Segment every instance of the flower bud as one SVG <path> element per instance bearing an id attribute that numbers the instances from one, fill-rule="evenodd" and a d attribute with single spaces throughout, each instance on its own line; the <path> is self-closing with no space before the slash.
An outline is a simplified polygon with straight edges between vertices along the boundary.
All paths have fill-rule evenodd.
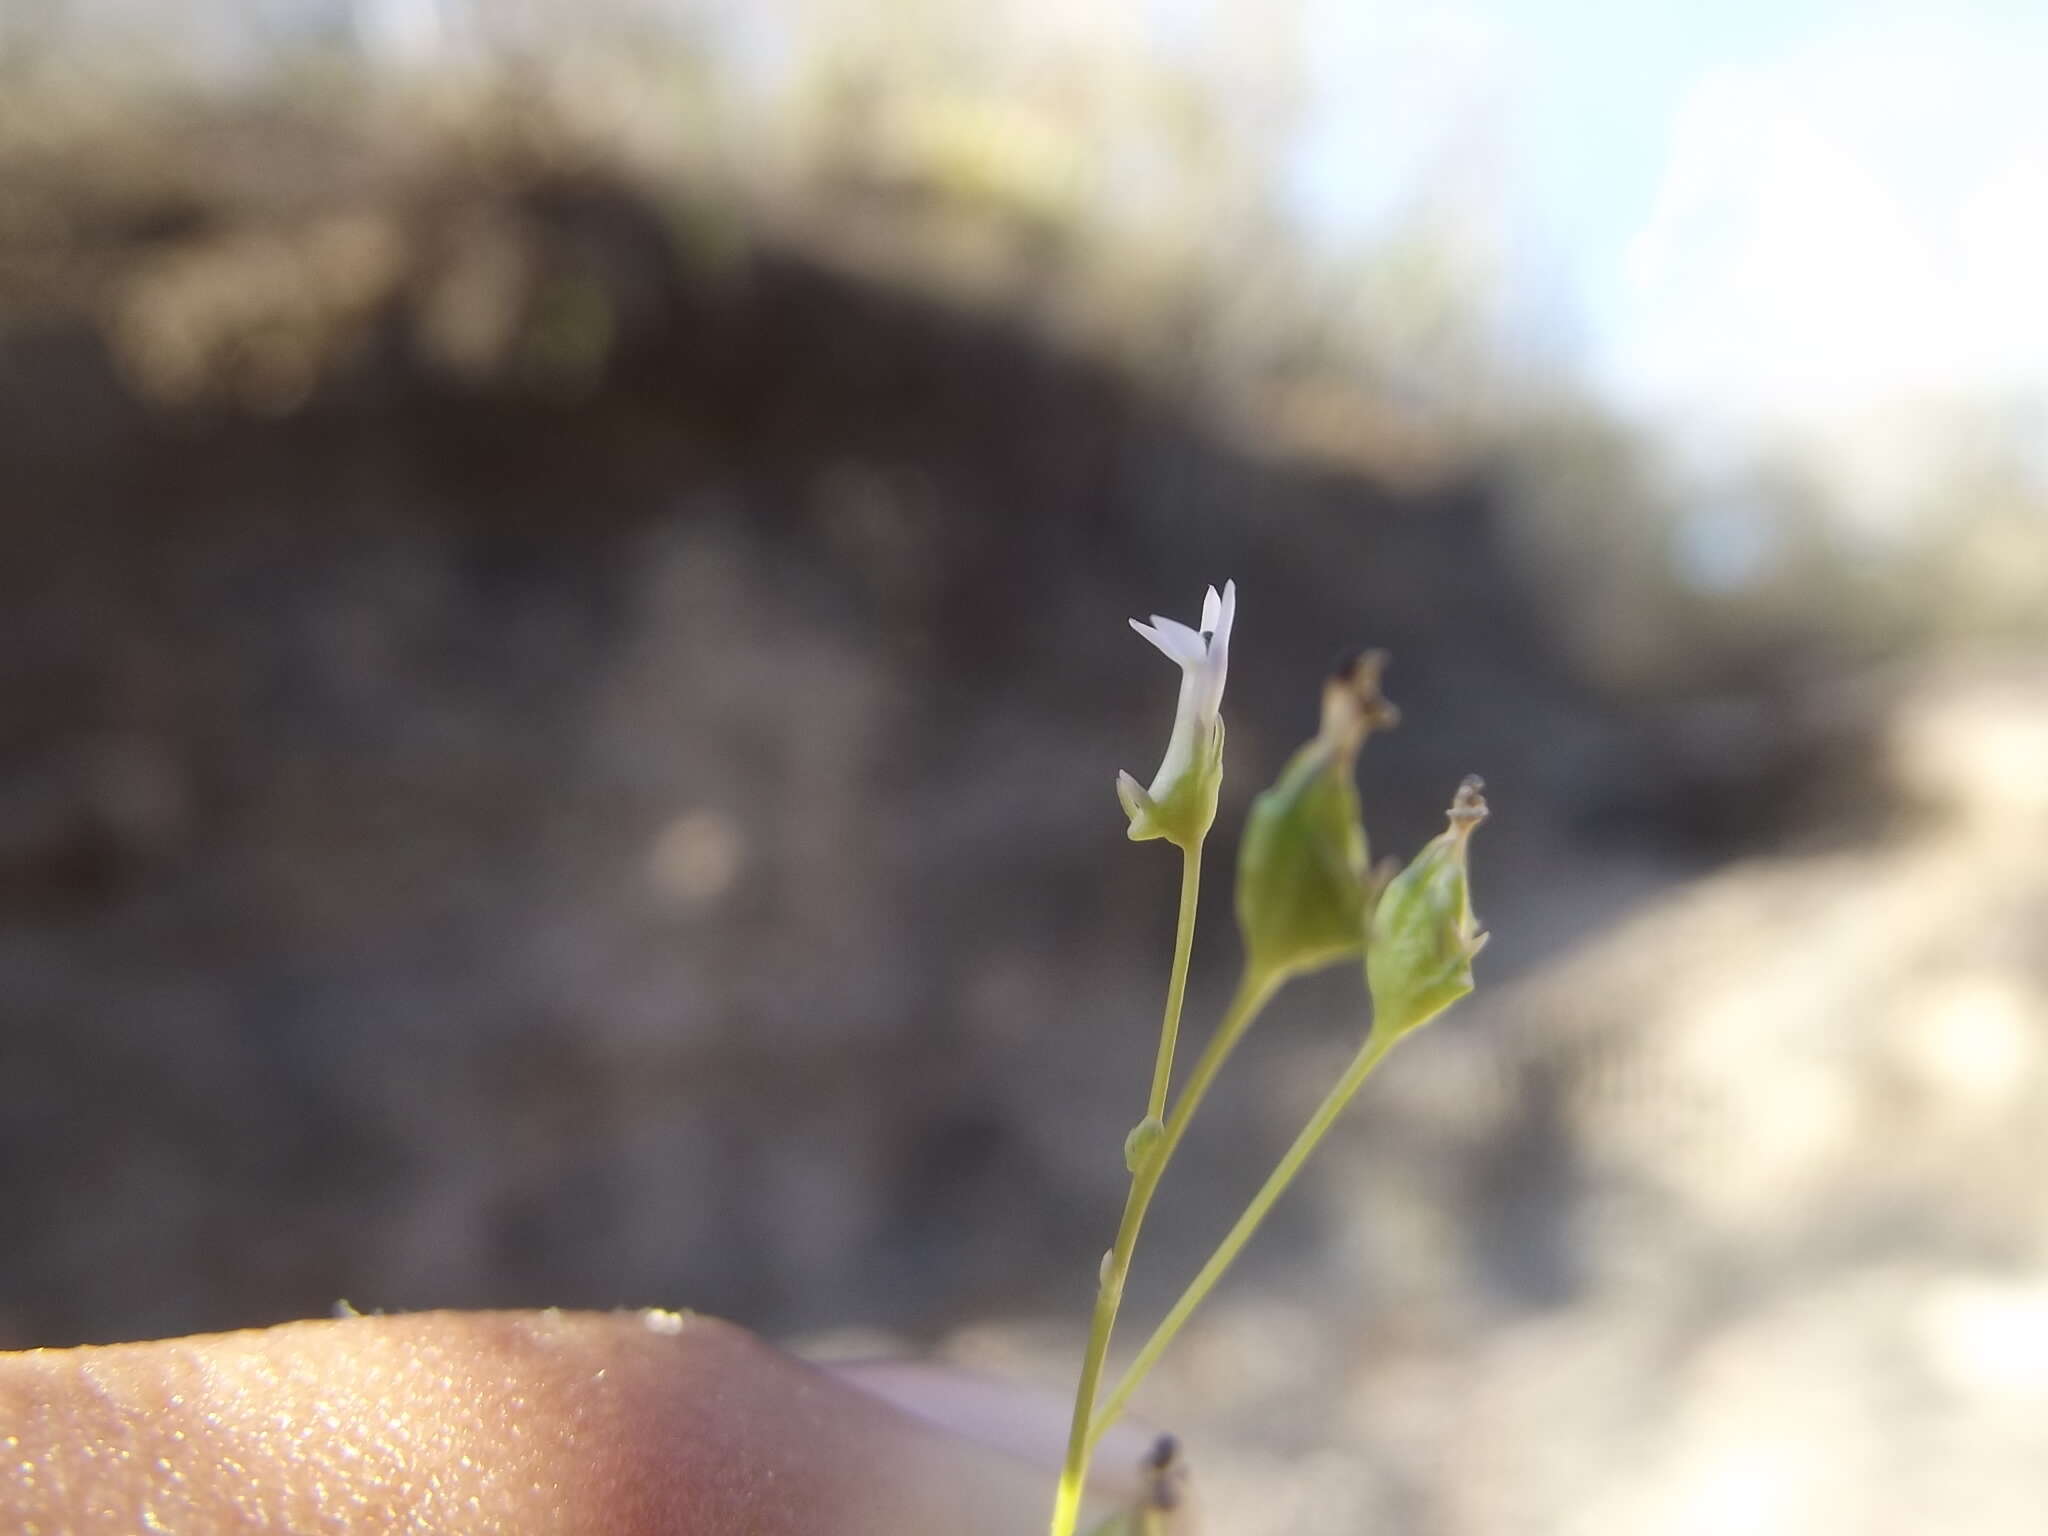
<path id="1" fill-rule="evenodd" d="M 1299 750 L 1273 785 L 1253 801 L 1239 855 L 1237 905 L 1249 976 L 1272 983 L 1353 955 L 1363 946 L 1370 888 L 1367 845 L 1352 768 L 1370 730 L 1396 724 L 1399 712 L 1379 693 L 1385 653 L 1368 651 L 1337 672 L 1325 684 L 1319 735 Z"/>
<path id="2" fill-rule="evenodd" d="M 1151 1157 L 1164 1136 L 1164 1124 L 1158 1117 L 1149 1115 L 1128 1132 L 1124 1145 L 1124 1157 L 1127 1170 L 1135 1176 Z"/>
<path id="3" fill-rule="evenodd" d="M 1364 966 L 1373 1002 L 1376 1031 L 1391 1030 L 1401 1035 L 1419 1027 L 1474 989 L 1471 962 L 1488 937 L 1477 928 L 1469 901 L 1468 846 L 1472 831 L 1489 815 L 1479 778 L 1467 777 L 1448 812 L 1448 829 L 1430 842 L 1386 888 L 1374 910 Z"/>

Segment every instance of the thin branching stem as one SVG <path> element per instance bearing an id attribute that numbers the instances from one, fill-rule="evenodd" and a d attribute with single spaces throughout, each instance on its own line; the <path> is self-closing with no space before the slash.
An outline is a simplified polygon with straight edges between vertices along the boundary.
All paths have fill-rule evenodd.
<path id="1" fill-rule="evenodd" d="M 1206 1299 L 1351 1101 L 1400 1036 L 1399 1030 L 1375 1030 L 1227 1235 L 1147 1341 L 1100 1408 L 1091 1415 L 1091 1446 L 1121 1415 L 1134 1392 L 1199 1305 Z"/>
<path id="2" fill-rule="evenodd" d="M 1189 1123 L 1224 1062 L 1278 985 L 1278 977 L 1245 977 L 1223 1019 L 1197 1062 L 1157 1141 L 1140 1160 L 1134 1172 L 1114 1244 L 1105 1257 L 1070 1428 L 1067 1450 L 1048 1536 L 1072 1536 L 1077 1522 L 1090 1458 L 1097 1436 L 1091 1433 L 1096 1398 L 1132 1253 L 1156 1188 Z"/>
<path id="3" fill-rule="evenodd" d="M 1154 1075 L 1148 1100 L 1147 1117 L 1163 1121 L 1185 995 L 1199 898 L 1201 871 L 1201 845 L 1198 841 L 1183 849 L 1183 872 L 1174 956 L 1163 1018 Z"/>

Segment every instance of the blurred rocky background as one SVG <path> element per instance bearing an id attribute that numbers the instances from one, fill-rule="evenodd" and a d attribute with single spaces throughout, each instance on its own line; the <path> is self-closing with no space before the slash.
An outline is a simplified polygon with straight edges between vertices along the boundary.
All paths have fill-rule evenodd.
<path id="1" fill-rule="evenodd" d="M 0 12 L 0 1346 L 60 1344 L 245 1325 L 357 1307 L 667 1304 L 714 1310 L 816 1354 L 917 1353 L 1063 1389 L 1124 1183 L 1118 1147 L 1144 1093 L 1171 933 L 1175 861 L 1124 841 L 1112 778 L 1157 762 L 1175 680 L 1124 617 L 1195 613 L 1205 582 L 1239 581 L 1229 777 L 1189 1015 L 1199 1038 L 1233 982 L 1227 860 L 1246 801 L 1312 726 L 1318 674 L 1342 646 L 1386 645 L 1407 723 L 1369 748 L 1362 781 L 1379 851 L 1412 851 L 1468 770 L 1490 782 L 1475 879 L 1493 940 L 1477 1000 L 1402 1050 L 1141 1402 L 1186 1437 L 1218 1532 L 2033 1531 L 2048 1493 L 2048 494 L 2048 331 L 2018 294 L 2048 258 L 2048 123 L 2023 81 L 2048 39 L 2024 20 L 1706 26 L 1697 38 L 1557 7 L 1433 7 L 1364 29 L 1338 6 L 899 7 L 32 0 Z M 1355 976 L 1298 986 L 1259 1028 L 1181 1157 L 1134 1276 L 1126 1332 L 1138 1337 L 1276 1158 L 1365 1024 Z M 1604 170 L 1639 224 L 1625 304 L 1526 234 L 1530 198 Z M 1599 97 L 1604 126 L 1529 115 L 1588 28 L 1670 90 Z M 1858 126 L 1921 80 L 1900 182 Z M 1894 240 L 1929 176 L 1951 190 L 1939 241 Z M 1667 148 L 1641 192 L 1594 148 Z"/>

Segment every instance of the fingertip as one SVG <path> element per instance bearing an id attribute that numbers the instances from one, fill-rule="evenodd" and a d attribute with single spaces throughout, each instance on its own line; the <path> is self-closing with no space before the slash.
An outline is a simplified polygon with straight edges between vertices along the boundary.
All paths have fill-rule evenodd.
<path id="1" fill-rule="evenodd" d="M 14 1528 L 386 1531 L 412 1527 L 457 1533 L 514 1530 L 700 1536 L 744 1530 L 759 1536 L 957 1536 L 957 1532 L 1036 1532 L 1046 1485 L 1040 1468 L 938 1428 L 777 1351 L 735 1326 L 689 1313 L 446 1312 L 345 1318 L 188 1339 L 0 1356 L 0 1412 L 19 1471 L 0 1491 L 0 1523 Z"/>

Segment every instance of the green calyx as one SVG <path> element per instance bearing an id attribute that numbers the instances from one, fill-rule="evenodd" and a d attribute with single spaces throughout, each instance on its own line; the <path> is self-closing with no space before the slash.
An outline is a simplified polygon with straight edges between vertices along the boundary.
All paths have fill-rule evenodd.
<path id="1" fill-rule="evenodd" d="M 1353 956 L 1362 948 L 1371 894 L 1367 841 L 1352 770 L 1370 731 L 1395 725 L 1399 713 L 1379 692 L 1385 653 L 1363 653 L 1325 683 L 1321 726 L 1316 737 L 1297 752 L 1276 781 L 1253 802 L 1242 841 L 1238 865 L 1237 906 L 1248 975 L 1276 981 Z"/>
<path id="2" fill-rule="evenodd" d="M 1468 846 L 1472 833 L 1488 814 L 1480 779 L 1466 778 L 1448 813 L 1448 829 L 1430 842 L 1386 888 L 1373 913 L 1364 969 L 1374 1006 L 1375 1030 L 1405 1034 L 1423 1025 L 1474 989 L 1471 963 L 1486 941 L 1472 914 L 1468 877 Z"/>
<path id="3" fill-rule="evenodd" d="M 1128 837 L 1135 842 L 1162 838 L 1185 850 L 1198 847 L 1215 820 L 1220 795 L 1225 730 L 1219 717 L 1196 744 L 1193 760 L 1171 785 L 1164 787 L 1157 799 L 1128 772 L 1119 772 L 1116 791 L 1129 821 Z"/>

